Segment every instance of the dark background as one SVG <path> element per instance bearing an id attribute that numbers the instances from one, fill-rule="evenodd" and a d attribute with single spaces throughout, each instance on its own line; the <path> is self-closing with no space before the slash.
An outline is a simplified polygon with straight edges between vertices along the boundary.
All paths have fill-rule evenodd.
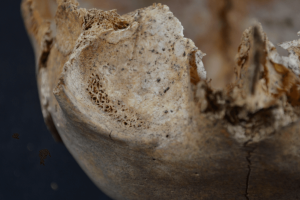
<path id="1" fill-rule="evenodd" d="M 20 11 L 20 0 L 7 0 L 1 1 L 0 24 L 0 92 L 0 200 L 32 200 L 89 199 L 101 199 L 108 200 L 110 199 L 97 188 L 82 170 L 63 144 L 56 143 L 47 129 L 42 116 L 38 94 L 35 72 L 35 64 L 33 51 L 23 23 Z M 48 149 L 51 155 L 45 161 L 45 166 L 40 165 L 39 150 Z M 11 137 L 14 133 L 18 133 L 20 140 Z M 55 185 L 57 185 L 57 189 L 55 191 Z"/>

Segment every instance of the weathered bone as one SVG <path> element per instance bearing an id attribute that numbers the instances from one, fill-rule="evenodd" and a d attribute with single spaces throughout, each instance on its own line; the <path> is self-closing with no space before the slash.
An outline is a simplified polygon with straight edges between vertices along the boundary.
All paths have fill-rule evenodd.
<path id="1" fill-rule="evenodd" d="M 62 140 L 79 164 L 97 186 L 114 199 L 240 199 L 244 198 L 257 199 L 296 199 L 299 194 L 300 165 L 299 150 L 299 99 L 299 41 L 288 42 L 279 45 L 290 52 L 289 57 L 281 57 L 274 46 L 267 38 L 260 25 L 252 26 L 244 32 L 237 56 L 234 79 L 228 78 L 229 84 L 220 88 L 215 88 L 208 78 L 202 62 L 204 54 L 195 46 L 193 41 L 183 37 L 183 27 L 166 5 L 157 4 L 120 16 L 115 10 L 107 11 L 79 8 L 76 0 L 58 0 L 56 4 L 52 0 L 46 1 L 56 8 L 55 18 L 52 10 L 42 5 L 39 0 L 23 0 L 22 11 L 26 27 L 31 38 L 36 53 L 36 67 L 41 105 L 46 124 L 56 139 Z"/>

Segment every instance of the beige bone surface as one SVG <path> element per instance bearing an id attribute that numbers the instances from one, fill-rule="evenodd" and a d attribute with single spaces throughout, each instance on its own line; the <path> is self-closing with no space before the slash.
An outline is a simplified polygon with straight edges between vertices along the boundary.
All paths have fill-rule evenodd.
<path id="1" fill-rule="evenodd" d="M 192 40 L 185 38 L 183 34 L 183 26 L 166 5 L 156 4 L 120 16 L 115 9 L 108 11 L 80 8 L 76 0 L 41 1 L 37 0 L 23 0 L 22 11 L 25 24 L 35 50 L 36 60 L 36 69 L 41 105 L 46 124 L 57 140 L 62 140 L 82 168 L 99 188 L 114 199 L 297 199 L 300 194 L 299 124 L 299 114 L 299 40 L 279 44 L 289 51 L 289 56 L 280 56 L 271 42 L 258 24 L 244 31 L 237 51 L 236 62 L 226 60 L 232 56 L 231 50 L 236 46 L 220 40 L 220 46 L 207 48 L 208 52 L 203 53 L 201 44 L 208 45 L 209 40 L 204 42 L 198 42 L 199 50 Z M 214 76 L 208 68 L 207 73 L 202 62 L 204 53 L 212 54 L 211 62 L 216 60 L 229 69 Z M 224 76 L 220 80 L 211 82 L 209 78 Z M 82 6 L 90 6 L 92 2 L 87 1 Z M 230 37 L 235 37 L 230 33 L 220 29 Z M 229 49 L 227 53 L 222 45 L 227 45 Z"/>

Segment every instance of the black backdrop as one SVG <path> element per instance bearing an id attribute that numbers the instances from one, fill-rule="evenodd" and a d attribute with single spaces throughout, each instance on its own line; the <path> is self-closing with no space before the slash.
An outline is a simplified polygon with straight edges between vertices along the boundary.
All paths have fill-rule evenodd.
<path id="1" fill-rule="evenodd" d="M 56 143 L 47 129 L 44 123 L 39 103 L 35 73 L 35 64 L 33 52 L 30 42 L 24 27 L 20 12 L 20 0 L 1 0 L 0 25 L 0 134 L 0 200 L 38 200 L 85 199 L 89 200 L 98 199 L 110 199 L 98 189 L 81 169 L 67 150 L 64 145 Z M 45 161 L 45 166 L 40 165 L 39 150 L 48 149 L 51 155 Z M 11 138 L 14 133 L 19 133 L 19 139 Z"/>

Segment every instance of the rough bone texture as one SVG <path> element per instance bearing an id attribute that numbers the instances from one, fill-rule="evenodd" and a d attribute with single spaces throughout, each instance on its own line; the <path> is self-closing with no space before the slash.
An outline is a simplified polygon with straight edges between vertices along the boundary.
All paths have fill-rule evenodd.
<path id="1" fill-rule="evenodd" d="M 300 24 L 298 8 L 300 4 L 298 0 L 242 0 L 244 1 L 236 0 L 161 0 L 158 2 L 168 5 L 174 14 L 181 22 L 184 28 L 184 35 L 194 41 L 197 47 L 201 47 L 201 51 L 205 52 L 209 56 L 205 57 L 203 61 L 207 71 L 207 75 L 208 79 L 212 78 L 212 85 L 215 87 L 222 87 L 226 82 L 227 76 L 231 75 L 234 64 L 233 59 L 237 51 L 240 42 L 240 38 L 245 29 L 252 25 L 254 19 L 262 23 L 263 27 L 269 38 L 275 44 L 285 41 L 289 41 L 295 38 L 295 32 L 299 31 Z M 157 1 L 154 0 L 112 0 L 108 1 L 104 0 L 78 0 L 83 7 L 87 7 L 91 8 L 96 7 L 106 10 L 114 9 L 118 9 L 118 12 L 124 14 L 136 9 L 148 6 Z M 287 53 L 282 49 L 277 49 L 281 53 Z M 223 70 L 223 74 L 218 72 Z"/>
<path id="2" fill-rule="evenodd" d="M 229 132 L 241 143 L 250 142 L 259 142 L 280 129 L 299 120 L 300 112 L 297 102 L 299 102 L 299 78 L 295 69 L 299 69 L 299 65 L 293 65 L 289 62 L 296 63 L 300 59 L 293 57 L 295 51 L 292 51 L 289 58 L 279 56 L 273 44 L 271 43 L 263 32 L 261 26 L 256 26 L 246 30 L 243 35 L 241 44 L 236 59 L 237 63 L 235 71 L 236 76 L 235 81 L 222 90 L 217 90 L 213 92 L 213 88 L 207 86 L 199 85 L 199 104 L 205 104 L 201 106 L 202 111 L 212 120 L 222 119 Z M 295 40 L 293 46 L 298 45 Z M 290 44 L 285 43 L 280 46 Z"/>
<path id="3" fill-rule="evenodd" d="M 214 77 L 205 71 L 202 59 L 205 54 L 196 47 L 193 41 L 184 37 L 182 24 L 165 5 L 157 4 L 120 16 L 115 10 L 108 11 L 80 8 L 76 0 L 48 0 L 43 3 L 38 0 L 23 0 L 22 5 L 23 18 L 35 50 L 37 78 L 43 114 L 48 127 L 57 140 L 61 139 L 82 168 L 101 190 L 115 199 L 297 199 L 300 195 L 299 124 L 299 48 L 298 41 L 284 43 L 280 45 L 289 51 L 289 57 L 280 56 L 259 25 L 247 29 L 243 34 L 236 61 L 225 61 L 232 53 L 224 54 L 224 41 L 215 53 L 217 57 L 221 56 L 225 66 L 231 66 L 232 75 L 223 77 L 227 85 L 214 84 L 209 78 Z M 222 17 L 226 16 L 226 11 L 221 9 Z M 229 8 L 230 4 L 219 5 Z"/>

